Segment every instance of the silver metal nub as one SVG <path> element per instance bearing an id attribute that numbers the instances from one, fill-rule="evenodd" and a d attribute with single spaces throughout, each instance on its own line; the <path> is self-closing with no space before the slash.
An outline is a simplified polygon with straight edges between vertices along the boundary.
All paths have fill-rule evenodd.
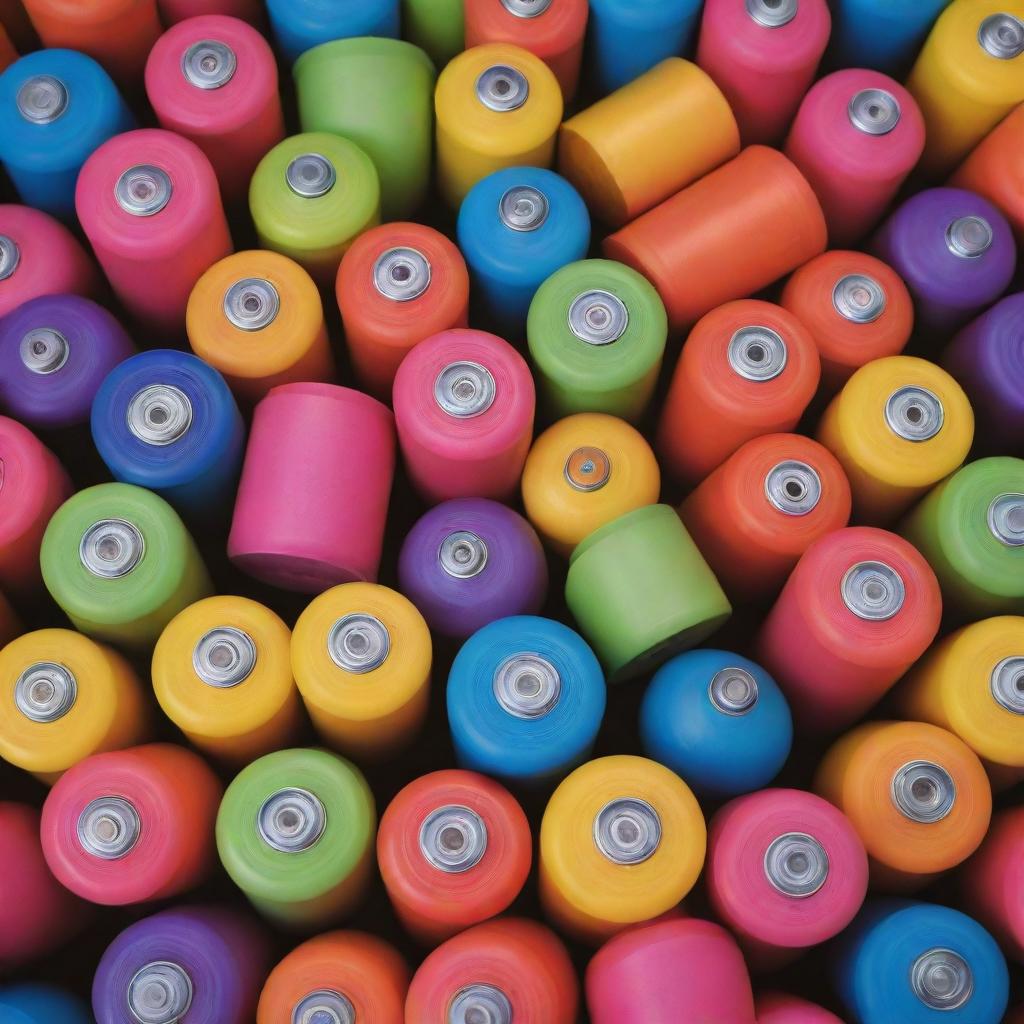
<path id="1" fill-rule="evenodd" d="M 351 1001 L 340 992 L 325 989 L 311 992 L 300 1000 L 295 1006 L 292 1013 L 292 1024 L 357 1024 L 356 1010 Z"/>
<path id="2" fill-rule="evenodd" d="M 788 353 L 785 341 L 775 330 L 761 326 L 750 326 L 738 330 L 730 340 L 727 352 L 728 361 L 733 371 L 744 379 L 755 382 L 766 382 L 780 375 L 787 365 Z"/>
<path id="3" fill-rule="evenodd" d="M 1018 547 L 1024 545 L 1024 494 L 1016 493 L 1004 493 L 994 498 L 988 507 L 987 518 L 988 526 L 993 536 L 1004 545 L 1011 547 Z"/>
<path id="4" fill-rule="evenodd" d="M 800 899 L 810 897 L 819 891 L 826 882 L 829 872 L 829 857 L 820 842 L 808 834 L 797 832 L 781 834 L 769 844 L 764 856 L 763 867 L 766 878 L 777 891 L 789 897 Z"/>
<path id="5" fill-rule="evenodd" d="M 529 82 L 525 75 L 518 70 L 506 65 L 495 65 L 484 70 L 476 80 L 475 89 L 478 100 L 488 109 L 497 112 L 508 112 L 518 109 L 526 103 L 529 96 Z"/>
<path id="6" fill-rule="evenodd" d="M 95 576 L 108 579 L 116 579 L 127 575 L 140 563 L 145 551 L 144 538 L 136 526 L 122 519 L 103 519 L 92 524 L 84 533 L 80 542 L 79 553 L 81 564 Z"/>
<path id="7" fill-rule="evenodd" d="M 187 1013 L 193 1000 L 193 983 L 186 971 L 178 964 L 166 961 L 156 961 L 143 966 L 130 980 L 127 993 L 128 1008 L 134 1020 L 140 1024 L 177 1024 Z"/>
<path id="8" fill-rule="evenodd" d="M 8 236 L 0 235 L 0 281 L 6 280 L 14 274 L 20 262 L 20 249 L 16 241 Z"/>
<path id="9" fill-rule="evenodd" d="M 501 989 L 489 984 L 478 983 L 464 987 L 455 994 L 448 1006 L 446 1024 L 513 1024 L 513 1008 L 509 999 Z"/>
<path id="10" fill-rule="evenodd" d="M 69 342 L 65 336 L 54 328 L 41 327 L 32 329 L 22 337 L 19 350 L 22 363 L 29 371 L 41 375 L 51 374 L 61 369 L 67 362 L 70 352 Z"/>
<path id="11" fill-rule="evenodd" d="M 591 345 L 600 346 L 616 342 L 625 332 L 629 323 L 629 316 L 627 308 L 620 298 L 604 290 L 594 289 L 577 295 L 570 305 L 568 311 L 568 324 L 571 331 L 577 338 Z"/>
<path id="12" fill-rule="evenodd" d="M 89 802 L 79 815 L 76 828 L 79 844 L 86 853 L 103 860 L 117 860 L 127 855 L 136 845 L 141 834 L 141 821 L 134 805 L 125 798 L 114 796 L 102 796 Z"/>
<path id="13" fill-rule="evenodd" d="M 316 152 L 297 155 L 289 164 L 286 170 L 286 181 L 292 192 L 303 198 L 318 198 L 329 193 L 336 183 L 337 176 L 334 164 L 326 157 Z"/>
<path id="14" fill-rule="evenodd" d="M 610 457 L 601 449 L 590 446 L 584 446 L 574 450 L 567 459 L 564 469 L 565 480 L 576 490 L 586 492 L 598 491 L 605 486 L 610 478 L 612 469 Z"/>
<path id="15" fill-rule="evenodd" d="M 904 581 L 895 569 L 880 561 L 864 561 L 852 565 L 844 575 L 841 585 L 842 598 L 847 608 L 856 616 L 867 621 L 884 621 L 890 619 L 900 611 L 904 603 L 906 594 Z"/>
<path id="16" fill-rule="evenodd" d="M 941 401 L 935 393 L 923 387 L 910 385 L 899 388 L 890 395 L 885 406 L 884 415 L 887 426 L 899 438 L 913 442 L 923 442 L 934 438 L 941 430 L 944 424 L 944 409 Z"/>
<path id="17" fill-rule="evenodd" d="M 518 18 L 528 19 L 536 17 L 548 10 L 554 0 L 500 0 L 506 11 Z"/>
<path id="18" fill-rule="evenodd" d="M 161 384 L 154 384 L 141 389 L 132 398 L 126 410 L 126 423 L 131 434 L 145 444 L 161 447 L 174 443 L 189 431 L 193 418 L 192 404 L 186 394 L 175 386 Z"/>
<path id="19" fill-rule="evenodd" d="M 434 385 L 434 396 L 436 404 L 446 413 L 457 418 L 471 418 L 482 414 L 490 408 L 496 397 L 496 384 L 490 371 L 482 365 L 468 360 L 460 360 L 446 365 L 437 376 Z"/>
<path id="20" fill-rule="evenodd" d="M 848 321 L 860 324 L 874 323 L 885 311 L 887 303 L 887 296 L 881 285 L 871 276 L 860 274 L 850 274 L 839 279 L 833 290 L 832 298 L 833 306 L 837 313 Z"/>
<path id="21" fill-rule="evenodd" d="M 411 247 L 396 247 L 384 251 L 376 260 L 373 269 L 373 278 L 376 289 L 383 296 L 394 301 L 401 302 L 412 300 L 422 295 L 431 284 L 431 265 L 423 253 Z"/>
<path id="22" fill-rule="evenodd" d="M 443 540 L 438 553 L 438 558 L 444 572 L 449 576 L 460 579 L 468 579 L 479 575 L 488 563 L 488 549 L 485 541 L 478 535 L 470 531 L 460 530 L 451 533 Z"/>
<path id="23" fill-rule="evenodd" d="M 385 624 L 378 618 L 369 613 L 349 613 L 334 622 L 328 634 L 327 645 L 329 656 L 338 667 L 353 674 L 362 674 L 370 672 L 381 666 L 389 656 L 391 643 L 390 634 Z"/>
<path id="24" fill-rule="evenodd" d="M 326 809 L 318 797 L 305 789 L 289 787 L 277 791 L 269 796 L 260 807 L 257 818 L 258 833 L 264 842 L 273 849 L 282 853 L 296 853 L 305 851 L 315 846 L 324 833 L 327 823 Z"/>
<path id="25" fill-rule="evenodd" d="M 422 822 L 419 833 L 419 845 L 422 855 L 432 866 L 446 873 L 459 873 L 467 871 L 479 863 L 487 850 L 488 840 L 487 828 L 482 818 L 470 808 L 459 805 L 446 805 L 433 810 Z"/>
<path id="26" fill-rule="evenodd" d="M 62 719 L 74 705 L 77 697 L 77 679 L 68 667 L 54 662 L 43 661 L 28 665 L 15 681 L 14 695 L 17 708 L 28 720 L 42 724 L 48 724 Z"/>
<path id="27" fill-rule="evenodd" d="M 1024 22 L 1010 13 L 996 13 L 984 18 L 979 27 L 978 36 L 979 43 L 988 54 L 1000 60 L 1011 60 L 1024 53 Z"/>
<path id="28" fill-rule="evenodd" d="M 181 60 L 181 69 L 184 76 L 191 85 L 203 90 L 212 90 L 219 89 L 230 81 L 234 75 L 237 67 L 237 58 L 232 48 L 223 42 L 212 40 L 202 40 L 196 42 L 185 51 Z"/>
<path id="29" fill-rule="evenodd" d="M 235 627 L 223 626 L 209 630 L 198 641 L 193 649 L 192 664 L 197 677 L 206 684 L 218 688 L 231 688 L 244 682 L 252 672 L 257 662 L 257 648 L 250 635 Z"/>
<path id="30" fill-rule="evenodd" d="M 820 477 L 814 468 L 808 464 L 797 460 L 786 460 L 775 465 L 766 475 L 764 485 L 766 497 L 773 507 L 784 514 L 794 516 L 802 516 L 811 512 L 818 505 L 822 491 L 822 487 Z"/>
<path id="31" fill-rule="evenodd" d="M 767 28 L 777 28 L 787 24 L 796 17 L 799 9 L 799 0 L 746 0 L 746 9 L 749 16 L 760 25 Z"/>
<path id="32" fill-rule="evenodd" d="M 715 673 L 710 682 L 708 691 L 711 702 L 719 712 L 732 716 L 741 716 L 747 714 L 756 705 L 758 698 L 758 686 L 755 678 L 747 670 L 737 667 L 726 667 Z"/>
<path id="33" fill-rule="evenodd" d="M 924 824 L 930 824 L 943 820 L 950 812 L 956 800 L 956 787 L 952 776 L 941 766 L 931 762 L 919 760 L 910 762 L 900 767 L 893 776 L 891 787 L 892 801 L 899 812 L 909 820 Z"/>
<path id="34" fill-rule="evenodd" d="M 529 232 L 539 229 L 546 221 L 550 211 L 548 199 L 539 189 L 531 186 L 517 186 L 507 190 L 502 196 L 499 202 L 499 218 L 504 225 L 512 230 L 522 232 Z"/>
<path id="35" fill-rule="evenodd" d="M 223 302 L 223 312 L 230 323 L 238 329 L 251 332 L 259 331 L 272 324 L 280 312 L 280 296 L 275 286 L 268 279 L 251 277 L 238 280 L 226 291 Z"/>
<path id="36" fill-rule="evenodd" d="M 523 652 L 504 659 L 495 670 L 492 681 L 492 688 L 495 698 L 505 712 L 519 719 L 535 719 L 547 715 L 557 704 L 560 698 L 562 685 L 559 672 L 552 662 L 536 653 Z"/>
<path id="37" fill-rule="evenodd" d="M 949 224 L 946 231 L 946 243 L 951 253 L 960 258 L 973 259 L 983 256 L 991 247 L 994 241 L 994 232 L 988 221 L 981 216 L 969 215 L 955 219 Z"/>
<path id="38" fill-rule="evenodd" d="M 649 859 L 659 847 L 662 835 L 661 819 L 653 806 L 646 801 L 638 798 L 623 797 L 609 802 L 596 814 L 593 825 L 593 839 L 597 848 L 606 859 L 618 865 L 636 865 Z"/>
<path id="39" fill-rule="evenodd" d="M 147 217 L 155 215 L 164 209 L 172 197 L 173 189 L 170 177 L 163 169 L 152 165 L 141 164 L 130 167 L 121 174 L 115 186 L 115 197 L 119 205 L 125 212 L 138 217 Z"/>
<path id="40" fill-rule="evenodd" d="M 66 85 L 59 79 L 50 75 L 43 74 L 30 77 L 19 88 L 16 95 L 16 103 L 19 113 L 24 119 L 37 124 L 49 124 L 58 119 L 66 110 L 69 100 L 69 95 Z"/>
<path id="41" fill-rule="evenodd" d="M 990 676 L 990 688 L 994 699 L 1006 710 L 1017 715 L 1024 715 L 1024 656 L 1012 656 L 1003 659 L 994 667 Z"/>
<path id="42" fill-rule="evenodd" d="M 933 948 L 920 955 L 911 967 L 910 978 L 911 987 L 917 998 L 929 1008 L 942 1011 L 958 1009 L 970 999 L 974 989 L 973 973 L 967 961 L 954 951 L 942 948 Z"/>
<path id="43" fill-rule="evenodd" d="M 849 120 L 856 129 L 866 134 L 878 136 L 887 134 L 894 130 L 900 121 L 901 111 L 899 102 L 893 94 L 883 89 L 869 88 L 855 93 L 849 102 L 848 109 Z"/>

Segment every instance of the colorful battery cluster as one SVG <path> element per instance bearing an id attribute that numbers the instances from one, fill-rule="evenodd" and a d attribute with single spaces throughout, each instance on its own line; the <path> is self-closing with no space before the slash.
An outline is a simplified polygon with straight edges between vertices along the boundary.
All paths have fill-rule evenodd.
<path id="1" fill-rule="evenodd" d="M 195 887 L 209 874 L 215 860 L 214 825 L 223 787 L 211 769 L 195 752 L 169 744 L 154 744 L 94 755 L 70 768 L 55 784 L 42 807 L 41 840 L 47 863 L 54 875 L 67 889 L 90 902 L 112 906 L 131 905 L 175 896 Z"/>
<path id="2" fill-rule="evenodd" d="M 438 78 L 435 99 L 438 181 L 442 197 L 456 208 L 477 181 L 502 168 L 526 165 L 549 167 L 553 160 L 557 133 L 564 109 L 559 82 L 540 58 L 516 46 L 496 43 L 467 49 L 448 64 Z"/>
<path id="3" fill-rule="evenodd" d="M 381 819 L 377 840 L 377 855 L 383 881 L 393 905 L 406 930 L 424 944 L 436 945 L 462 930 L 502 913 L 515 900 L 527 880 L 532 860 L 532 839 L 528 819 L 514 797 L 503 786 L 481 774 L 458 770 L 443 770 L 422 777 L 405 786 L 390 804 Z"/>
<path id="4" fill-rule="evenodd" d="M 353 244 L 341 262 L 336 279 L 335 292 L 344 327 L 347 348 L 360 383 L 383 402 L 390 399 L 397 369 L 406 355 L 418 342 L 450 328 L 465 328 L 468 322 L 469 276 L 464 259 L 455 244 L 437 230 L 409 222 L 387 223 L 364 233 Z"/>
<path id="5" fill-rule="evenodd" d="M 374 583 L 355 582 L 334 587 L 313 600 L 296 621 L 291 644 L 291 666 L 300 694 L 319 733 L 331 745 L 361 759 L 381 759 L 408 745 L 421 727 L 428 707 L 433 645 L 427 623 L 412 602 L 396 591 Z"/>
<path id="6" fill-rule="evenodd" d="M 755 643 L 757 660 L 773 675 L 788 698 L 797 729 L 804 732 L 835 732 L 852 724 L 874 705 L 928 648 L 938 632 L 943 604 L 934 572 L 915 547 L 893 533 L 869 527 L 852 527 L 835 531 L 812 544 L 802 556 L 762 626 Z"/>
<path id="7" fill-rule="evenodd" d="M 173 133 L 159 129 L 144 129 L 119 135 L 100 146 L 86 161 L 77 180 L 76 207 L 81 225 L 113 289 L 125 308 L 147 328 L 162 336 L 178 335 L 183 327 L 188 296 L 203 271 L 230 252 L 233 246 L 221 202 L 217 179 L 209 160 L 195 144 Z"/>
<path id="8" fill-rule="evenodd" d="M 245 767 L 228 787 L 217 818 L 216 837 L 221 860 L 230 877 L 261 913 L 283 927 L 304 928 L 321 925 L 348 913 L 362 897 L 374 867 L 373 841 L 377 823 L 373 793 L 357 768 L 342 758 L 322 750 L 288 749 L 271 753 Z"/>
<path id="9" fill-rule="evenodd" d="M 757 1020 L 759 1024 L 844 1024 L 841 1020 L 829 1011 L 817 1005 L 796 997 L 776 992 L 761 993 L 756 1002 Z"/>
<path id="10" fill-rule="evenodd" d="M 657 443 L 664 467 L 674 476 L 692 485 L 701 481 L 745 442 L 760 435 L 793 431 L 818 388 L 820 377 L 820 359 L 811 333 L 797 318 L 778 305 L 751 298 L 727 303 L 704 316 L 690 332 L 674 371 L 657 427 Z"/>
<path id="11" fill-rule="evenodd" d="M 872 68 L 891 74 L 899 73 L 914 59 L 934 22 L 951 0 L 838 0 L 832 6 L 832 45 L 836 58 L 842 66 Z"/>
<path id="12" fill-rule="evenodd" d="M 343 581 L 376 579 L 380 558 L 395 461 L 393 415 L 382 403 L 354 390 L 320 383 L 294 383 L 273 388 L 255 409 L 228 542 L 228 555 L 239 568 L 258 579 L 288 589 L 316 593 Z M 315 534 L 309 531 L 309 523 L 319 524 Z"/>
<path id="13" fill-rule="evenodd" d="M 341 38 L 369 36 L 397 37 L 399 33 L 400 0 L 266 0 L 267 13 L 279 48 L 287 61 L 292 62 L 307 50 L 326 42 Z"/>
<path id="14" fill-rule="evenodd" d="M 977 849 L 989 827 L 992 805 L 989 781 L 980 760 L 964 742 L 940 727 L 920 722 L 872 722 L 858 726 L 835 743 L 822 759 L 815 777 L 815 790 L 845 813 L 862 839 L 869 856 L 872 888 L 905 891 L 920 888 L 938 874 L 958 865 Z"/>
<path id="15" fill-rule="evenodd" d="M 464 15 L 464 0 L 402 0 L 402 29 L 405 36 L 429 55 L 436 67 L 443 67 L 465 48 Z"/>
<path id="16" fill-rule="evenodd" d="M 603 255 L 639 270 L 655 285 L 665 304 L 672 330 L 685 330 L 717 306 L 755 293 L 824 251 L 828 234 L 821 207 L 809 184 L 787 158 L 770 147 L 753 146 L 604 240 Z M 746 240 L 742 249 L 736 246 L 738 236 Z"/>
<path id="17" fill-rule="evenodd" d="M 398 573 L 402 590 L 420 610 L 431 629 L 445 636 L 464 639 L 492 621 L 516 615 L 534 615 L 540 611 L 547 596 L 548 568 L 541 542 L 532 526 L 515 511 L 493 500 L 468 498 L 445 501 L 421 517 L 405 537 L 399 555 Z"/>
<path id="18" fill-rule="evenodd" d="M 250 179 L 262 156 L 285 137 L 285 129 L 279 92 L 277 67 L 269 44 L 255 28 L 235 18 L 209 13 L 175 26 L 161 36 L 148 57 L 145 74 L 146 92 L 161 127 L 191 140 L 205 153 L 216 173 L 224 199 L 230 203 L 244 202 Z"/>
<path id="19" fill-rule="evenodd" d="M 0 1008 L 9 1024 L 91 1024 L 85 1005 L 77 997 L 51 986 L 32 983 L 24 983 L 0 989 Z"/>
<path id="20" fill-rule="evenodd" d="M 259 25 L 263 16 L 263 6 L 260 0 L 157 0 L 161 19 L 165 25 L 172 25 L 189 18 L 205 15 L 215 14 L 237 18 Z"/>
<path id="21" fill-rule="evenodd" d="M 532 438 L 535 408 L 534 382 L 525 360 L 512 346 L 495 335 L 476 330 L 452 329 L 435 335 L 416 345 L 400 366 L 394 381 L 393 399 L 396 426 L 407 472 L 420 495 L 431 504 L 457 497 L 483 497 L 506 501 L 516 491 Z"/>
<path id="22" fill-rule="evenodd" d="M 273 611 L 246 597 L 217 596 L 204 599 L 179 612 L 163 631 L 154 649 L 151 669 L 154 693 L 165 715 L 186 735 L 190 742 L 209 755 L 236 764 L 244 764 L 275 749 L 288 746 L 299 726 L 299 702 L 290 664 L 291 631 Z"/>
<path id="23" fill-rule="evenodd" d="M 562 623 L 534 616 L 516 616 L 495 621 L 475 633 L 460 649 L 451 667 L 446 692 L 448 722 L 458 763 L 465 768 L 525 784 L 542 784 L 563 775 L 588 757 L 600 728 L 606 705 L 606 691 L 601 668 L 592 650 L 578 634 Z"/>
<path id="24" fill-rule="evenodd" d="M 164 499 L 140 487 L 110 482 L 86 488 L 68 499 L 55 513 L 47 526 L 40 552 L 40 566 L 47 589 L 78 631 L 97 639 L 133 649 L 150 648 L 169 621 L 184 608 L 212 592 L 211 582 L 199 551 L 180 518 Z"/>
<path id="25" fill-rule="evenodd" d="M 110 137 L 135 127 L 134 119 L 113 81 L 94 59 L 76 50 L 41 50 L 23 57 L 0 75 L 0 158 L 23 202 L 68 221 L 75 215 L 75 186 L 78 173 L 90 154 Z"/>

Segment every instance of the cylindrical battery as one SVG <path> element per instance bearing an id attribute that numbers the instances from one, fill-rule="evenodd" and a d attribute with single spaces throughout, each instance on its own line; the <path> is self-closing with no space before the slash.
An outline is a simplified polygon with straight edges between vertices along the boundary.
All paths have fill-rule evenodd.
<path id="1" fill-rule="evenodd" d="M 189 741 L 209 755 L 236 764 L 244 764 L 275 749 L 288 746 L 299 726 L 299 701 L 290 665 L 290 629 L 273 611 L 246 597 L 216 596 L 199 601 L 180 612 L 163 630 L 154 650 L 151 669 L 154 693 L 165 715 L 188 737 Z"/>
<path id="2" fill-rule="evenodd" d="M 349 912 L 362 897 L 374 868 L 373 842 L 377 821 L 373 794 L 358 768 L 342 758 L 318 749 L 288 749 L 267 755 L 246 767 L 227 788 L 217 819 L 217 845 L 225 870 L 257 909 L 279 926 L 304 929 L 320 926 Z"/>
<path id="3" fill-rule="evenodd" d="M 254 415 L 228 543 L 228 555 L 244 572 L 286 589 L 316 593 L 343 581 L 376 579 L 393 476 L 395 440 L 392 415 L 384 405 L 356 391 L 327 384 L 297 383 L 275 387 L 258 405 Z M 315 533 L 309 532 L 310 523 L 318 523 Z"/>
<path id="4" fill-rule="evenodd" d="M 821 444 L 798 434 L 768 434 L 745 443 L 697 486 L 679 507 L 679 515 L 727 594 L 735 600 L 763 597 L 779 589 L 806 549 L 818 539 L 849 524 L 851 500 L 849 483 L 839 462 Z"/>
<path id="5" fill-rule="evenodd" d="M 111 906 L 124 906 L 173 897 L 197 886 L 209 874 L 215 861 L 214 824 L 224 787 L 199 755 L 183 747 L 161 743 L 96 754 L 70 768 L 55 784 L 43 806 L 41 825 L 42 848 L 50 870 L 65 887 L 90 902 Z"/>
<path id="6" fill-rule="evenodd" d="M 560 777 L 588 757 L 601 725 L 607 701 L 604 680 L 596 657 L 581 637 L 562 623 L 534 616 L 514 616 L 485 625 L 462 646 L 451 667 L 446 692 L 448 720 L 458 763 L 465 768 L 525 784 L 542 784 Z"/>
<path id="7" fill-rule="evenodd" d="M 760 435 L 793 431 L 818 388 L 821 362 L 811 333 L 793 314 L 774 304 L 754 299 L 731 301 L 705 315 L 690 332 L 674 371 L 657 428 L 657 444 L 665 468 L 674 476 L 692 485 L 701 481 L 744 443 Z"/>
<path id="8" fill-rule="evenodd" d="M 785 152 L 807 178 L 822 206 L 832 247 L 849 246 L 865 236 L 877 224 L 920 157 L 925 141 L 924 121 L 912 95 L 898 83 L 880 72 L 847 68 L 824 77 L 813 86 L 803 100 L 786 141 Z"/>
<path id="9" fill-rule="evenodd" d="M 157 334 L 178 336 L 182 330 L 189 293 L 205 269 L 231 252 L 232 244 L 221 201 L 217 180 L 209 160 L 194 143 L 162 129 L 144 129 L 117 136 L 98 148 L 84 164 L 76 186 L 76 208 L 83 229 L 117 297 L 134 317 Z"/>
<path id="10" fill-rule="evenodd" d="M 238 19 L 211 12 L 176 25 L 160 37 L 147 59 L 145 78 L 146 93 L 162 128 L 178 133 L 198 145 L 213 165 L 225 202 L 244 204 L 250 179 L 262 156 L 284 138 L 285 129 L 278 86 L 277 66 L 270 45 L 256 29 Z"/>
<path id="11" fill-rule="evenodd" d="M 316 728 L 326 742 L 361 760 L 379 760 L 407 746 L 419 731 L 428 708 L 432 654 L 431 635 L 422 615 L 406 597 L 379 584 L 356 582 L 334 587 L 313 600 L 296 621 L 291 644 L 291 665 L 298 689 Z"/>
<path id="12" fill-rule="evenodd" d="M 512 794 L 493 779 L 469 771 L 442 770 L 414 780 L 396 795 L 381 818 L 377 841 L 377 855 L 383 882 L 393 905 L 406 930 L 425 945 L 436 945 L 457 933 L 505 911 L 523 888 L 531 867 L 532 839 L 528 819 Z"/>
<path id="13" fill-rule="evenodd" d="M 863 841 L 870 861 L 872 887 L 900 891 L 918 889 L 939 874 L 961 863 L 976 850 L 988 830 L 992 806 L 990 784 L 979 758 L 956 736 L 937 726 L 916 722 L 871 722 L 857 727 L 834 743 L 820 763 L 814 781 L 815 791 L 844 811 Z"/>
<path id="14" fill-rule="evenodd" d="M 837 0 L 832 6 L 832 48 L 839 66 L 855 68 L 872 68 L 891 74 L 901 73 L 915 58 L 934 22 L 951 0 Z"/>
<path id="15" fill-rule="evenodd" d="M 165 25 L 173 25 L 189 18 L 214 14 L 241 19 L 258 26 L 262 24 L 264 15 L 263 6 L 260 0 L 157 0 L 161 19 Z"/>
<path id="16" fill-rule="evenodd" d="M 532 438 L 535 408 L 534 382 L 524 358 L 509 344 L 493 334 L 476 330 L 454 329 L 437 334 L 418 344 L 401 364 L 394 380 L 393 399 L 396 426 L 407 472 L 422 497 L 431 504 L 457 497 L 483 497 L 507 501 L 516 491 Z"/>
<path id="17" fill-rule="evenodd" d="M 441 331 L 468 326 L 469 277 L 464 259 L 455 244 L 439 231 L 424 225 L 400 222 L 385 224 L 361 234 L 342 259 L 335 283 L 335 292 L 344 327 L 347 348 L 357 376 L 364 387 L 382 401 L 390 401 L 395 374 L 404 358 L 417 343 Z"/>
<path id="18" fill-rule="evenodd" d="M 360 37 L 395 37 L 399 36 L 400 0 L 266 0 L 267 13 L 278 47 L 287 62 L 293 62 L 304 52 L 323 43 L 341 38 Z"/>
<path id="19" fill-rule="evenodd" d="M 733 160 L 694 183 L 606 239 L 602 247 L 606 257 L 631 265 L 650 279 L 663 299 L 673 331 L 688 328 L 704 315 L 726 302 L 754 294 L 825 250 L 827 234 L 823 213 L 811 187 L 792 163 L 780 153 L 763 146 L 751 146 Z M 737 249 L 736 238 L 744 238 L 744 246 Z"/>
<path id="20" fill-rule="evenodd" d="M 130 664 L 118 653 L 68 629 L 47 628 L 23 634 L 0 649 L 0 758 L 53 783 L 60 774 L 91 755 L 130 746 L 145 740 L 150 718 L 139 679 Z"/>
<path id="21" fill-rule="evenodd" d="M 265 250 L 243 250 L 217 262 L 202 275 L 191 292 L 186 310 L 186 329 L 194 353 L 222 373 L 236 395 L 245 402 L 258 402 L 272 387 L 299 382 L 333 382 L 335 374 L 334 358 L 329 344 L 321 299 L 314 280 L 298 263 L 278 253 Z"/>
<path id="22" fill-rule="evenodd" d="M 634 421 L 640 419 L 652 397 L 664 353 L 668 329 L 665 308 L 654 287 L 637 272 L 612 260 L 584 260 L 561 267 L 539 287 L 530 305 L 527 326 L 529 349 L 544 403 L 554 418 L 580 412 L 600 412 Z"/>
<path id="23" fill-rule="evenodd" d="M 78 997 L 53 986 L 40 983 L 24 982 L 0 988 L 0 1010 L 12 1024 L 92 1024 L 92 1019 L 84 1003 Z"/>
<path id="24" fill-rule="evenodd" d="M 798 729 L 807 733 L 835 732 L 852 724 L 883 696 L 931 644 L 939 629 L 942 603 L 936 576 L 916 549 L 896 535 L 870 527 L 851 527 L 828 534 L 811 545 L 800 559 L 763 624 L 755 642 L 756 658 L 773 675 L 787 696 Z"/>
<path id="25" fill-rule="evenodd" d="M 798 997 L 778 992 L 763 992 L 757 997 L 756 1006 L 758 1024 L 844 1024 L 841 1020 L 828 1010 Z"/>
<path id="26" fill-rule="evenodd" d="M 744 145 L 757 143 L 776 144 L 782 139 L 813 79 L 829 38 L 831 22 L 827 0 L 716 0 L 705 0 L 696 61 L 720 86 L 733 110 Z"/>
<path id="27" fill-rule="evenodd" d="M 399 554 L 398 573 L 401 589 L 416 605 L 433 631 L 454 638 L 466 638 L 490 622 L 510 616 L 538 614 L 547 596 L 548 570 L 543 548 L 533 527 L 520 514 L 494 500 L 468 498 L 445 501 L 422 516 L 407 534 Z"/>
<path id="28" fill-rule="evenodd" d="M 428 54 L 436 67 L 443 67 L 454 57 L 465 49 L 464 12 L 463 0 L 402 0 L 402 28 L 405 36 Z"/>
<path id="29" fill-rule="evenodd" d="M 494 172 L 507 167 L 527 165 L 549 167 L 554 157 L 556 136 L 564 109 L 559 83 L 552 72 L 538 57 L 518 47 L 505 44 L 491 44 L 468 49 L 451 61 L 438 77 L 435 95 L 436 135 L 439 186 L 444 199 L 455 208 L 477 181 Z"/>
<path id="30" fill-rule="evenodd" d="M 134 118 L 114 83 L 97 62 L 83 53 L 63 49 L 37 51 L 20 59 L 0 75 L 0 158 L 22 201 L 67 221 L 75 217 L 75 185 L 79 171 L 90 153 L 113 136 L 136 127 Z"/>

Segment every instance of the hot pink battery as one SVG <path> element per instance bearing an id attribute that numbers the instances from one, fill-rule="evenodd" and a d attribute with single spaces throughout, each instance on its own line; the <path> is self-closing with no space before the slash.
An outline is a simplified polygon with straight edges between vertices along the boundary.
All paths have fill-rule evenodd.
<path id="1" fill-rule="evenodd" d="M 822 1007 L 797 997 L 775 992 L 761 993 L 756 1002 L 757 1024 L 843 1024 L 841 1019 Z"/>
<path id="2" fill-rule="evenodd" d="M 241 19 L 254 24 L 260 24 L 262 20 L 262 3 L 258 0 L 157 0 L 161 19 L 165 25 L 173 25 L 186 19 L 211 14 L 228 16 Z"/>

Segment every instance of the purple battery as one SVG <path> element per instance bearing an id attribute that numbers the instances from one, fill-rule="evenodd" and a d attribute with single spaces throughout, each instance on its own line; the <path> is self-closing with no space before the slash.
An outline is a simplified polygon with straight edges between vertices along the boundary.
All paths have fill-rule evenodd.
<path id="1" fill-rule="evenodd" d="M 400 552 L 398 571 L 401 590 L 418 608 L 432 629 L 451 638 L 466 638 L 488 623 L 508 616 L 536 614 L 544 604 L 548 582 L 547 561 L 540 541 L 532 526 L 519 514 L 499 502 L 487 499 L 466 498 L 444 501 L 421 517 L 408 534 Z"/>
<path id="2" fill-rule="evenodd" d="M 5 413 L 38 430 L 58 429 L 88 422 L 93 397 L 109 371 L 136 351 L 133 342 L 113 315 L 90 299 L 70 294 L 40 296 L 24 303 L 0 320 L 0 407 Z"/>
<path id="3" fill-rule="evenodd" d="M 936 188 L 915 194 L 893 212 L 875 236 L 872 251 L 901 275 L 914 298 L 918 324 L 940 334 L 950 334 L 996 301 L 1010 285 L 1016 265 L 1016 250 L 1013 234 L 1005 218 L 991 203 L 966 189 Z"/>
<path id="4" fill-rule="evenodd" d="M 166 910 L 129 926 L 113 941 L 101 958 L 93 983 L 92 1002 L 97 1024 L 138 1024 L 142 1022 L 180 1022 L 184 1024 L 252 1024 L 262 984 L 269 966 L 267 945 L 257 928 L 232 911 L 204 908 Z"/>
<path id="5" fill-rule="evenodd" d="M 1017 293 L 1006 297 L 959 332 L 945 351 L 942 362 L 945 368 L 957 379 L 971 400 L 976 420 L 975 438 L 979 451 L 1006 454 L 1024 454 L 1024 293 Z"/>

